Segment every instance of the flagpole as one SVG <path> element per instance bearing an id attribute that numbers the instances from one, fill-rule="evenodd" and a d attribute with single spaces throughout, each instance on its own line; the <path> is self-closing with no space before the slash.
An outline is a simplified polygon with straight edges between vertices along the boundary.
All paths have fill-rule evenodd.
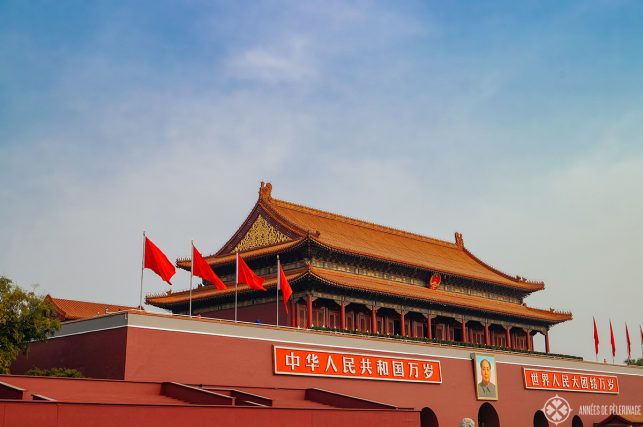
<path id="1" fill-rule="evenodd" d="M 593 317 L 594 335 L 595 353 L 595 357 L 597 363 L 598 361 L 598 352 L 597 337 L 598 337 L 596 323 L 594 315 Z"/>
<path id="2" fill-rule="evenodd" d="M 142 259 L 141 270 L 140 291 L 140 296 L 139 307 L 142 311 L 143 307 L 143 277 L 145 262 L 145 248 L 146 234 L 144 230 L 143 232 L 143 244 Z"/>
<path id="3" fill-rule="evenodd" d="M 280 262 L 279 255 L 277 255 L 277 276 L 276 297 L 276 325 L 279 326 L 279 300 L 280 280 L 280 275 L 281 277 L 280 270 Z"/>
<path id="4" fill-rule="evenodd" d="M 612 363 L 614 366 L 615 354 L 615 342 L 612 325 L 611 322 L 611 318 L 610 321 L 610 340 L 612 348 Z"/>
<path id="5" fill-rule="evenodd" d="M 239 269 L 238 267 L 239 263 L 238 259 L 239 259 L 238 249 L 236 252 L 236 261 L 235 282 L 235 322 L 237 322 L 237 304 L 238 284 L 238 273 Z"/>
<path id="6" fill-rule="evenodd" d="M 191 263 L 190 278 L 189 299 L 189 317 L 192 317 L 192 291 L 193 281 L 194 259 L 194 247 L 193 240 L 191 240 Z"/>
<path id="7" fill-rule="evenodd" d="M 627 351 L 628 357 L 627 355 L 627 360 L 630 360 L 631 358 L 631 347 L 629 335 L 629 332 L 626 321 L 625 323 L 626 337 Z"/>

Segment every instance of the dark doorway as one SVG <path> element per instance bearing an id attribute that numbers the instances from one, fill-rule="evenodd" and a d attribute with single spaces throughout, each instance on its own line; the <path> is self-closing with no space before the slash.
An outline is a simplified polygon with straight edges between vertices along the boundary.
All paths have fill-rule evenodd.
<path id="1" fill-rule="evenodd" d="M 460 324 L 458 324 L 454 326 L 454 333 L 453 340 L 459 342 L 463 342 L 463 332 L 462 328 Z"/>
<path id="2" fill-rule="evenodd" d="M 397 319 L 393 321 L 393 331 L 394 335 L 401 335 L 401 331 L 400 320 L 397 320 Z"/>
<path id="3" fill-rule="evenodd" d="M 495 409 L 492 405 L 488 403 L 483 403 L 478 412 L 478 427 L 500 427 L 499 418 L 497 413 Z"/>
<path id="4" fill-rule="evenodd" d="M 549 427 L 549 423 L 544 414 L 541 410 L 539 410 L 535 412 L 533 422 L 533 426 L 536 427 Z"/>
<path id="5" fill-rule="evenodd" d="M 572 422 L 572 427 L 583 427 L 583 423 L 580 417 L 576 415 L 576 416 L 573 417 Z"/>
<path id="6" fill-rule="evenodd" d="M 420 415 L 421 419 L 421 427 L 440 427 L 438 422 L 437 417 L 433 411 L 429 407 L 424 407 L 421 411 Z"/>

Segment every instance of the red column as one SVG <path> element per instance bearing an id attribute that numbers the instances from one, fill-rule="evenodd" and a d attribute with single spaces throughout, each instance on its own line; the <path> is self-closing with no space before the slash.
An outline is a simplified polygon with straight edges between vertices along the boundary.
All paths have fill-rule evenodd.
<path id="1" fill-rule="evenodd" d="M 294 298 L 291 298 L 290 302 L 289 303 L 290 307 L 288 315 L 289 321 L 289 325 L 292 327 L 296 327 L 296 306 L 294 302 Z"/>
<path id="2" fill-rule="evenodd" d="M 506 327 L 507 346 L 508 349 L 510 349 L 512 348 L 511 341 L 511 337 L 510 333 L 511 327 Z"/>
<path id="3" fill-rule="evenodd" d="M 400 323 L 401 322 L 400 328 L 401 334 L 402 336 L 406 336 L 405 325 L 405 314 L 403 308 L 401 311 Z"/>
<path id="4" fill-rule="evenodd" d="M 312 299 L 312 295 L 308 294 L 307 297 L 307 326 L 308 328 L 312 328 L 313 324 L 313 310 Z"/>
<path id="5" fill-rule="evenodd" d="M 550 351 L 549 338 L 548 331 L 546 331 L 545 336 L 545 349 L 546 353 L 549 353 Z"/>
<path id="6" fill-rule="evenodd" d="M 376 316 L 377 308 L 373 305 L 371 308 L 372 312 L 371 313 L 371 333 L 377 333 L 377 320 Z"/>
<path id="7" fill-rule="evenodd" d="M 345 306 L 345 302 L 342 301 L 340 305 L 340 326 L 342 330 L 345 330 L 346 328 L 346 319 Z"/>
<path id="8" fill-rule="evenodd" d="M 427 338 L 429 339 L 433 339 L 432 328 L 432 317 L 430 314 L 427 319 Z"/>
<path id="9" fill-rule="evenodd" d="M 532 351 L 533 350 L 532 343 L 533 345 L 531 338 L 531 330 L 529 329 L 528 328 L 526 332 L 527 334 L 527 349 L 528 351 Z"/>
<path id="10" fill-rule="evenodd" d="M 485 322 L 485 342 L 487 346 L 488 346 L 492 345 L 490 344 L 491 340 L 490 339 L 489 327 L 488 322 Z"/>
<path id="11" fill-rule="evenodd" d="M 467 337 L 466 322 L 463 317 L 461 322 L 462 334 L 462 341 L 463 343 L 467 343 L 468 341 Z"/>

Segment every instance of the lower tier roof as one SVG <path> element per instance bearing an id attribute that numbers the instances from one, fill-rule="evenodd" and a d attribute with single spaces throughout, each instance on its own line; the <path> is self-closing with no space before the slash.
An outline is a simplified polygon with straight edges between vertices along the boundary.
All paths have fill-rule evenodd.
<path id="1" fill-rule="evenodd" d="M 419 302 L 435 303 L 456 308 L 461 308 L 542 321 L 551 325 L 573 319 L 571 313 L 539 309 L 520 304 L 490 299 L 473 295 L 457 293 L 397 282 L 384 279 L 309 266 L 302 269 L 288 271 L 287 278 L 296 294 L 300 283 L 306 280 L 317 280 L 332 286 L 352 290 L 372 293 L 374 299 L 383 296 L 417 300 Z M 146 302 L 160 308 L 171 309 L 187 304 L 189 300 L 189 290 L 170 294 L 146 297 Z M 235 293 L 235 286 L 233 282 L 225 284 L 229 287 L 224 290 L 219 290 L 212 286 L 201 287 L 192 291 L 192 302 L 211 300 L 214 306 L 217 300 Z M 271 295 L 275 292 L 269 292 L 276 287 L 276 276 L 266 276 L 264 286 Z M 264 292 L 251 289 L 246 285 L 238 285 L 238 294 Z"/>

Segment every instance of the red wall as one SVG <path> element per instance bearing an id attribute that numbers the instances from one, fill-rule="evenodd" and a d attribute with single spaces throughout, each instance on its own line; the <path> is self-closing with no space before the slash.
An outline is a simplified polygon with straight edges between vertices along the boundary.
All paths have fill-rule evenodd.
<path id="1" fill-rule="evenodd" d="M 257 304 L 245 307 L 239 307 L 237 313 L 238 320 L 245 322 L 254 323 L 258 321 L 262 324 L 276 324 L 276 304 L 274 301 L 273 303 Z M 234 320 L 234 308 L 216 311 L 201 313 L 201 317 L 221 319 Z M 290 326 L 288 315 L 285 311 L 283 301 L 280 301 L 279 308 L 279 324 L 283 326 Z"/>
<path id="2" fill-rule="evenodd" d="M 130 330 L 126 375 L 127 380 L 175 381 L 184 383 L 235 386 L 295 388 L 303 389 L 314 387 L 418 410 L 428 406 L 435 412 L 441 425 L 457 425 L 463 417 L 477 418 L 478 410 L 483 402 L 475 400 L 472 360 L 441 358 L 443 381 L 440 385 L 381 381 L 285 376 L 273 375 L 273 342 L 245 339 L 142 329 Z M 574 409 L 581 404 L 618 404 L 640 405 L 643 394 L 643 376 L 618 375 L 621 391 L 619 396 L 599 394 L 526 390 L 523 385 L 522 366 L 498 363 L 498 386 L 499 400 L 491 403 L 499 413 L 501 425 L 510 426 L 532 426 L 535 411 L 542 409 L 547 399 L 557 393 L 567 399 Z M 580 416 L 587 427 L 606 416 Z M 555 366 L 555 359 L 537 359 L 538 364 Z M 296 345 L 312 348 L 312 345 Z"/>
<path id="3" fill-rule="evenodd" d="M 59 368 L 74 368 L 80 370 L 86 377 L 118 379 L 123 379 L 125 370 L 126 347 L 128 328 L 120 328 L 50 339 L 46 341 L 31 344 L 27 355 L 21 355 L 11 367 L 11 374 L 22 374 L 32 367 L 37 367 L 42 369 Z"/>
<path id="4" fill-rule="evenodd" d="M 339 425 L 362 426 L 389 425 L 418 427 L 419 423 L 419 414 L 415 412 L 352 410 L 336 409 L 332 410 L 262 408 L 236 407 L 231 408 L 194 406 L 163 406 L 55 403 L 22 401 L 18 402 L 0 401 L 0 427 L 85 427 L 89 425 L 96 427 L 131 426 L 173 427 L 183 425 L 192 427 L 205 426 L 282 426 L 295 425 L 305 427 L 335 427 Z"/>
<path id="5" fill-rule="evenodd" d="M 477 419 L 478 410 L 483 402 L 475 400 L 472 360 L 434 357 L 441 361 L 443 384 L 425 384 L 363 380 L 273 375 L 273 345 L 292 345 L 278 342 L 202 334 L 138 328 L 122 329 L 71 336 L 33 345 L 30 360 L 45 361 L 51 357 L 46 352 L 54 354 L 54 361 L 43 366 L 84 367 L 87 374 L 95 377 L 120 378 L 135 381 L 173 381 L 190 384 L 235 387 L 255 387 L 304 389 L 313 387 L 416 410 L 428 407 L 435 412 L 441 426 L 457 425 L 463 417 Z M 569 401 L 575 416 L 581 404 L 611 405 L 642 405 L 643 377 L 640 370 L 632 369 L 640 375 L 619 375 L 620 395 L 526 390 L 523 385 L 522 366 L 498 362 L 497 367 L 499 400 L 491 403 L 499 414 L 501 426 L 532 426 L 534 413 L 543 408 L 545 401 L 557 393 Z M 533 357 L 533 364 L 545 367 L 556 367 L 557 359 Z M 585 427 L 606 417 L 599 415 L 593 416 L 581 415 Z M 425 344 L 408 344 L 405 350 L 412 354 L 415 348 L 426 348 Z M 292 338 L 307 342 L 307 334 L 293 334 Z M 291 344 L 296 347 L 316 348 L 308 344 Z M 338 351 L 356 351 L 349 348 L 334 348 Z M 271 330 L 260 328 L 268 337 Z M 561 427 L 572 425 L 569 419 Z"/>

